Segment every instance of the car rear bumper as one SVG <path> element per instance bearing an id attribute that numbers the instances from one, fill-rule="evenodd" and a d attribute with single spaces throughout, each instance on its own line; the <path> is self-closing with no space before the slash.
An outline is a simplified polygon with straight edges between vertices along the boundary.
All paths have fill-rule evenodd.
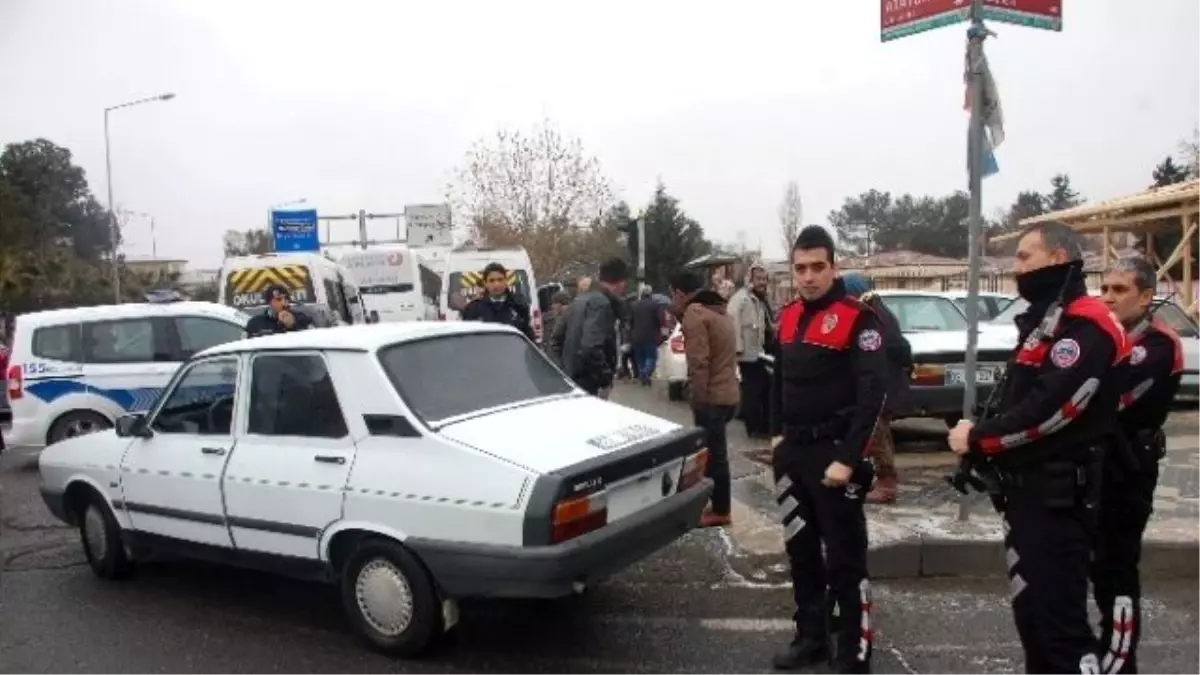
<path id="1" fill-rule="evenodd" d="M 39 452 L 45 446 L 45 431 L 37 420 L 24 419 L 19 417 L 12 417 L 10 426 L 4 432 L 4 441 L 8 451 L 23 452 Z"/>
<path id="2" fill-rule="evenodd" d="M 943 385 L 922 386 L 912 385 L 907 393 L 901 406 L 894 417 L 943 417 L 955 415 L 961 415 L 965 390 L 962 386 L 953 385 L 949 386 Z M 984 402 L 990 394 L 995 385 L 988 384 L 977 385 L 976 402 Z"/>
<path id="3" fill-rule="evenodd" d="M 419 556 L 445 594 L 452 598 L 477 597 L 504 598 L 551 598 L 572 595 L 578 583 L 588 585 L 610 576 L 673 542 L 696 526 L 713 489 L 712 481 L 705 478 L 700 484 L 593 532 L 560 544 L 523 547 L 454 543 L 411 538 L 404 544 Z"/>

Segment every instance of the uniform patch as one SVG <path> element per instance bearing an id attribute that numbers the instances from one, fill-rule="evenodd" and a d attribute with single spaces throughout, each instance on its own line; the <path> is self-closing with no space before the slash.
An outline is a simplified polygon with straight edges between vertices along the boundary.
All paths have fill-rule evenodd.
<path id="1" fill-rule="evenodd" d="M 823 320 L 821 330 L 823 334 L 829 334 L 835 329 L 838 323 L 838 316 L 835 314 L 826 314 Z"/>
<path id="2" fill-rule="evenodd" d="M 867 329 L 860 333 L 857 340 L 857 344 L 860 350 L 870 352 L 877 351 L 882 345 L 883 340 L 879 332 L 873 329 Z"/>
<path id="3" fill-rule="evenodd" d="M 1137 345 L 1132 348 L 1131 353 L 1130 361 L 1132 365 L 1138 365 L 1144 361 L 1147 355 L 1147 349 L 1142 345 Z"/>
<path id="4" fill-rule="evenodd" d="M 1065 369 L 1074 365 L 1079 359 L 1081 352 L 1078 342 L 1073 339 L 1068 338 L 1056 342 L 1051 349 L 1050 355 L 1052 362 L 1056 367 Z"/>

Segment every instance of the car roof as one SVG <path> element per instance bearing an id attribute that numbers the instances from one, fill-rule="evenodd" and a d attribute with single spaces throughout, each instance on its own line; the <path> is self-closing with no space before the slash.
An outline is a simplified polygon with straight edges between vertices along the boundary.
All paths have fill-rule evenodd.
<path id="1" fill-rule="evenodd" d="M 502 333 L 521 334 L 516 329 L 502 324 L 457 321 L 449 322 L 417 321 L 371 324 L 360 324 L 282 333 L 244 339 L 215 346 L 197 354 L 195 358 L 231 353 L 289 350 L 363 351 L 372 351 L 385 346 L 431 338 L 480 333 Z"/>
<path id="2" fill-rule="evenodd" d="M 23 325 L 52 325 L 87 321 L 108 320 L 154 316 L 201 315 L 242 323 L 246 321 L 247 315 L 243 312 L 227 306 L 209 302 L 193 301 L 181 301 L 166 303 L 128 303 L 117 305 L 106 305 L 57 309 L 23 314 L 18 317 Z"/>
<path id="3" fill-rule="evenodd" d="M 871 291 L 877 296 L 882 297 L 890 297 L 907 296 L 951 299 L 942 292 L 919 290 L 886 289 L 888 290 Z"/>
<path id="4" fill-rule="evenodd" d="M 935 294 L 954 299 L 967 297 L 969 291 L 963 290 L 950 290 L 952 291 L 934 292 Z M 982 297 L 995 297 L 1009 299 L 1015 298 L 1015 294 L 1010 294 L 987 291 L 979 291 L 978 295 Z"/>

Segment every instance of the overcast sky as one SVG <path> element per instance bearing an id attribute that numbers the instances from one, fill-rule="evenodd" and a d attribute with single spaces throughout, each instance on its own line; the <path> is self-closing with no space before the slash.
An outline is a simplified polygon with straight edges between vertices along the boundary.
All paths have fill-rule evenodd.
<path id="1" fill-rule="evenodd" d="M 117 206 L 156 215 L 158 255 L 190 259 L 194 268 L 218 266 L 223 230 L 264 224 L 268 205 L 305 196 L 323 214 L 398 211 L 407 203 L 440 201 L 450 173 L 475 139 L 507 126 L 527 127 L 547 115 L 599 157 L 620 195 L 638 207 L 648 199 L 658 177 L 716 240 L 732 241 L 744 230 L 749 243 L 780 251 L 776 209 L 789 178 L 800 183 L 807 222 L 819 222 L 846 197 L 870 189 L 940 195 L 965 186 L 966 113 L 962 109 L 963 26 L 956 26 L 880 44 L 878 0 L 792 0 L 732 3 L 644 0 L 637 2 L 430 1 L 0 0 L 0 143 L 45 137 L 71 149 L 104 202 L 103 108 L 139 97 L 174 91 L 176 100 L 118 111 L 112 115 L 113 172 Z M 1020 189 L 1045 187 L 1054 172 L 1069 172 L 1078 190 L 1094 201 L 1145 187 L 1153 166 L 1190 134 L 1199 117 L 1200 77 L 1196 39 L 1200 9 L 1197 0 L 1066 0 L 1062 34 L 999 24 L 987 50 L 1005 108 L 1007 140 L 997 153 L 1002 173 L 984 182 L 985 214 L 1009 203 Z M 126 234 L 128 255 L 150 254 L 149 227 L 135 219 Z M 347 224 L 334 237 L 354 236 Z"/>

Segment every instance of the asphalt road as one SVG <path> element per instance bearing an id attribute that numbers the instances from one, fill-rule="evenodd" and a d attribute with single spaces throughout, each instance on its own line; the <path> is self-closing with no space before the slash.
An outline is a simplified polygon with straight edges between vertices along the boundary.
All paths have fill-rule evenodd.
<path id="1" fill-rule="evenodd" d="M 36 467 L 29 459 L 0 454 L 0 672 L 769 672 L 769 655 L 789 638 L 790 592 L 784 585 L 750 583 L 747 578 L 779 578 L 779 569 L 757 575 L 734 563 L 738 556 L 721 532 L 699 531 L 575 601 L 466 604 L 454 638 L 430 658 L 419 662 L 401 661 L 366 650 L 344 624 L 334 589 L 259 574 L 183 562 L 143 564 L 134 580 L 115 584 L 95 579 L 82 558 L 75 531 L 53 522 L 36 493 Z M 931 580 L 876 584 L 876 672 L 1021 672 L 1020 650 L 1011 625 L 1004 580 Z M 1142 667 L 1149 672 L 1196 672 L 1200 651 L 1195 628 L 1198 618 L 1196 580 L 1150 583 Z"/>

